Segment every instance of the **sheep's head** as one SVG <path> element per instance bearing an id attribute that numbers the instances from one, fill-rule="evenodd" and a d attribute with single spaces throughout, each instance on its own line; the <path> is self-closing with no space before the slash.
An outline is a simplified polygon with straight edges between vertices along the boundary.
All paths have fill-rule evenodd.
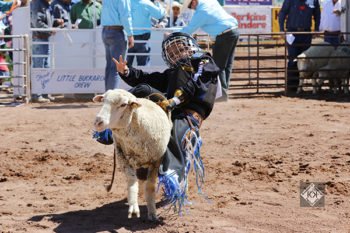
<path id="1" fill-rule="evenodd" d="M 98 95 L 93 98 L 93 102 L 103 102 L 103 105 L 100 111 L 97 115 L 95 119 L 94 126 L 97 131 L 102 131 L 107 128 L 116 129 L 126 128 L 131 122 L 134 109 L 135 109 L 141 106 L 136 97 L 130 93 L 124 90 L 120 89 L 116 89 L 114 90 L 110 90 L 102 95 Z"/>
<path id="2" fill-rule="evenodd" d="M 314 71 L 314 60 L 307 57 L 305 53 L 301 53 L 303 54 L 298 55 L 297 60 L 296 58 L 298 70 L 299 72 L 300 78 L 310 78 L 312 75 Z"/>

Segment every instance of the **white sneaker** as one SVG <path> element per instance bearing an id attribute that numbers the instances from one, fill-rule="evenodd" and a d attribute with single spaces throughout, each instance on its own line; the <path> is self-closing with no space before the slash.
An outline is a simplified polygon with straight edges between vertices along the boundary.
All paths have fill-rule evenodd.
<path id="1" fill-rule="evenodd" d="M 33 98 L 32 97 L 32 102 L 39 103 L 49 103 L 50 101 L 50 99 L 44 98 L 44 97 L 40 95 L 40 96 Z"/>
<path id="2" fill-rule="evenodd" d="M 45 97 L 51 101 L 54 101 L 55 99 L 56 98 L 51 95 L 47 95 L 47 97 Z"/>

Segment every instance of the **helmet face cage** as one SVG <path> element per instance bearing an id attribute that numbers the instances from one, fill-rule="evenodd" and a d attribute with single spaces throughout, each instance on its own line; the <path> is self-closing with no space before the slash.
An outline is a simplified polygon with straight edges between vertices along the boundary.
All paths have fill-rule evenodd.
<path id="1" fill-rule="evenodd" d="M 163 41 L 162 48 L 162 56 L 167 65 L 171 67 L 174 67 L 178 65 L 191 65 L 190 60 L 193 54 L 198 51 L 200 50 L 199 47 L 194 39 L 190 36 L 186 34 L 182 33 L 173 33 L 173 34 Z"/>

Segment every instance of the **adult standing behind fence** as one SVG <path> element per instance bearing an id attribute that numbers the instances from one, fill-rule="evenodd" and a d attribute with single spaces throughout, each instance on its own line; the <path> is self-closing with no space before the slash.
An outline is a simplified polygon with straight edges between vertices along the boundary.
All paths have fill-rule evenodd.
<path id="1" fill-rule="evenodd" d="M 52 13 L 53 19 L 53 27 L 66 28 L 67 28 L 71 25 L 70 16 L 71 4 L 72 6 L 71 0 L 54 0 L 51 4 Z"/>
<path id="2" fill-rule="evenodd" d="M 318 0 L 284 0 L 281 10 L 279 14 L 279 26 L 281 32 L 311 32 L 312 20 L 314 18 L 315 26 L 315 31 L 319 31 L 320 19 L 320 5 Z M 294 60 L 297 56 L 310 47 L 312 40 L 312 36 L 310 33 L 302 34 L 294 34 L 290 33 L 292 34 L 287 35 L 288 57 L 287 87 L 287 91 L 296 92 L 299 80 L 296 63 Z"/>
<path id="3" fill-rule="evenodd" d="M 99 2 L 90 0 L 82 0 L 77 3 L 73 5 L 70 14 L 73 28 L 87 29 L 91 29 L 99 25 L 100 25 L 101 19 L 101 12 L 102 6 Z"/>
<path id="4" fill-rule="evenodd" d="M 33 68 L 50 68 L 50 61 L 49 57 L 50 52 L 49 47 L 49 37 L 54 33 L 51 31 L 33 31 L 32 41 L 39 44 L 33 44 L 32 49 L 32 54 L 39 57 L 33 57 L 32 62 Z M 31 23 L 31 27 L 34 28 L 47 29 L 52 27 L 52 21 L 50 9 L 50 0 L 32 0 L 30 5 Z M 50 96 L 46 95 L 32 95 L 32 101 L 37 102 L 50 102 Z"/>
<path id="5" fill-rule="evenodd" d="M 191 34 L 200 28 L 211 36 L 215 38 L 215 42 L 212 47 L 213 57 L 216 64 L 220 69 L 219 77 L 222 85 L 222 97 L 217 100 L 222 101 L 228 101 L 228 90 L 234 57 L 235 48 L 239 37 L 238 26 L 238 21 L 232 16 L 228 14 L 218 2 L 217 0 L 193 0 L 188 4 L 184 2 L 184 6 L 188 6 L 190 9 L 194 9 L 195 12 L 189 24 L 182 29 L 182 32 Z"/>
<path id="6" fill-rule="evenodd" d="M 133 30 L 134 39 L 137 40 L 148 41 L 151 35 L 151 31 L 146 28 L 152 28 L 152 18 L 159 20 L 165 17 L 166 12 L 164 8 L 160 4 L 159 2 L 154 2 L 154 3 L 149 0 L 131 0 L 131 11 L 133 28 L 144 28 L 139 30 Z M 136 42 L 134 48 L 129 48 L 128 53 L 149 53 L 151 49 L 147 42 Z M 136 55 L 137 66 L 144 66 L 149 65 L 150 59 L 150 55 Z M 127 63 L 132 66 L 135 55 L 127 55 Z"/>
<path id="7" fill-rule="evenodd" d="M 179 2 L 173 1 L 172 8 L 171 6 L 173 18 L 171 21 L 170 16 L 167 17 L 167 24 L 166 26 L 167 28 L 172 27 L 181 27 L 185 25 L 185 24 L 181 16 L 180 15 L 182 6 Z M 168 14 L 170 15 L 170 8 Z M 172 22 L 172 26 L 171 24 Z"/>
<path id="8" fill-rule="evenodd" d="M 118 87 L 119 79 L 119 74 L 117 73 L 115 64 L 112 60 L 112 58 L 117 58 L 121 55 L 125 58 L 127 46 L 130 48 L 134 46 L 134 40 L 132 32 L 132 24 L 130 2 L 129 0 L 103 0 L 102 4 L 101 23 L 103 27 L 102 32 L 102 38 L 105 48 L 106 65 L 105 70 L 105 90 L 114 89 Z"/>
<path id="9" fill-rule="evenodd" d="M 341 39 L 342 38 L 341 34 L 340 21 L 341 21 L 340 16 L 343 10 L 342 9 L 341 4 L 341 0 L 324 0 L 322 6 L 323 9 L 321 13 L 321 17 L 320 30 L 325 32 L 324 33 L 324 41 L 329 43 L 335 46 L 337 46 L 342 42 Z"/>

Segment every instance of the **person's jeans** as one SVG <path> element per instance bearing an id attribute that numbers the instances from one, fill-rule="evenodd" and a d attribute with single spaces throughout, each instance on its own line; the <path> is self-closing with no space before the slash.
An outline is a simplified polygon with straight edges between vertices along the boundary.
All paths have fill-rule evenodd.
<path id="1" fill-rule="evenodd" d="M 288 43 L 288 57 L 287 78 L 287 86 L 288 90 L 295 92 L 299 83 L 299 73 L 297 67 L 297 63 L 294 61 L 297 57 L 299 55 L 306 50 L 311 46 L 312 39 L 312 35 L 310 34 L 294 34 L 295 38 L 293 43 L 290 46 Z"/>
<path id="2" fill-rule="evenodd" d="M 293 43 L 290 46 L 288 43 L 288 67 L 293 67 L 295 62 L 294 61 L 297 57 L 299 55 L 306 50 L 311 46 L 312 39 L 312 35 L 310 34 L 294 34 L 295 38 Z"/>
<path id="3" fill-rule="evenodd" d="M 238 30 L 233 30 L 217 36 L 215 42 L 213 46 L 213 58 L 216 64 L 220 70 L 219 76 L 221 83 L 223 91 L 223 96 L 227 96 L 227 92 L 229 85 L 231 72 L 234 58 L 234 54 L 237 43 L 238 42 L 239 34 Z"/>
<path id="4" fill-rule="evenodd" d="M 147 42 L 143 43 L 137 42 L 135 40 L 135 44 L 133 48 L 128 49 L 128 53 L 150 53 L 151 49 L 148 44 Z M 150 56 L 148 55 L 137 55 L 136 58 L 138 67 L 139 66 L 145 66 L 149 65 L 150 61 Z M 144 33 L 146 34 L 139 35 L 135 35 L 134 38 L 136 40 L 144 40 L 146 41 L 150 39 L 150 33 Z M 134 59 L 135 55 L 128 55 L 127 59 L 127 63 L 131 66 L 132 66 Z"/>
<path id="5" fill-rule="evenodd" d="M 329 43 L 336 47 L 337 46 L 342 42 L 342 34 L 341 36 L 340 31 L 338 32 L 327 32 L 327 30 L 324 34 L 324 41 Z"/>
<path id="6" fill-rule="evenodd" d="M 48 55 L 50 54 L 50 49 L 49 44 L 47 44 L 49 41 L 48 37 L 47 39 L 45 39 L 37 38 L 33 37 L 33 42 L 41 42 L 45 44 L 33 44 L 32 49 L 32 54 L 41 56 L 43 57 L 33 57 L 32 60 L 32 67 L 35 68 L 50 68 L 50 59 Z M 32 98 L 35 99 L 37 99 L 42 95 L 41 94 L 32 94 Z M 45 94 L 47 95 L 43 95 L 42 96 L 46 98 L 49 95 Z"/>
<path id="7" fill-rule="evenodd" d="M 49 45 L 50 44 L 33 44 L 32 49 L 32 54 L 35 55 L 39 55 L 44 57 L 33 57 L 32 60 L 32 67 L 35 68 L 49 68 L 50 66 L 50 60 L 48 56 L 50 52 Z M 41 42 L 45 43 L 49 42 L 49 39 L 45 39 L 33 38 L 33 42 Z"/>
<path id="8" fill-rule="evenodd" d="M 126 37 L 123 30 L 120 30 L 103 28 L 102 33 L 102 38 L 105 48 L 106 65 L 105 70 L 105 91 L 117 88 L 119 83 L 119 75 L 116 69 L 116 66 L 112 59 L 113 58 L 119 60 L 119 56 L 122 55 L 123 59 L 125 59 L 127 46 L 127 42 Z"/>

